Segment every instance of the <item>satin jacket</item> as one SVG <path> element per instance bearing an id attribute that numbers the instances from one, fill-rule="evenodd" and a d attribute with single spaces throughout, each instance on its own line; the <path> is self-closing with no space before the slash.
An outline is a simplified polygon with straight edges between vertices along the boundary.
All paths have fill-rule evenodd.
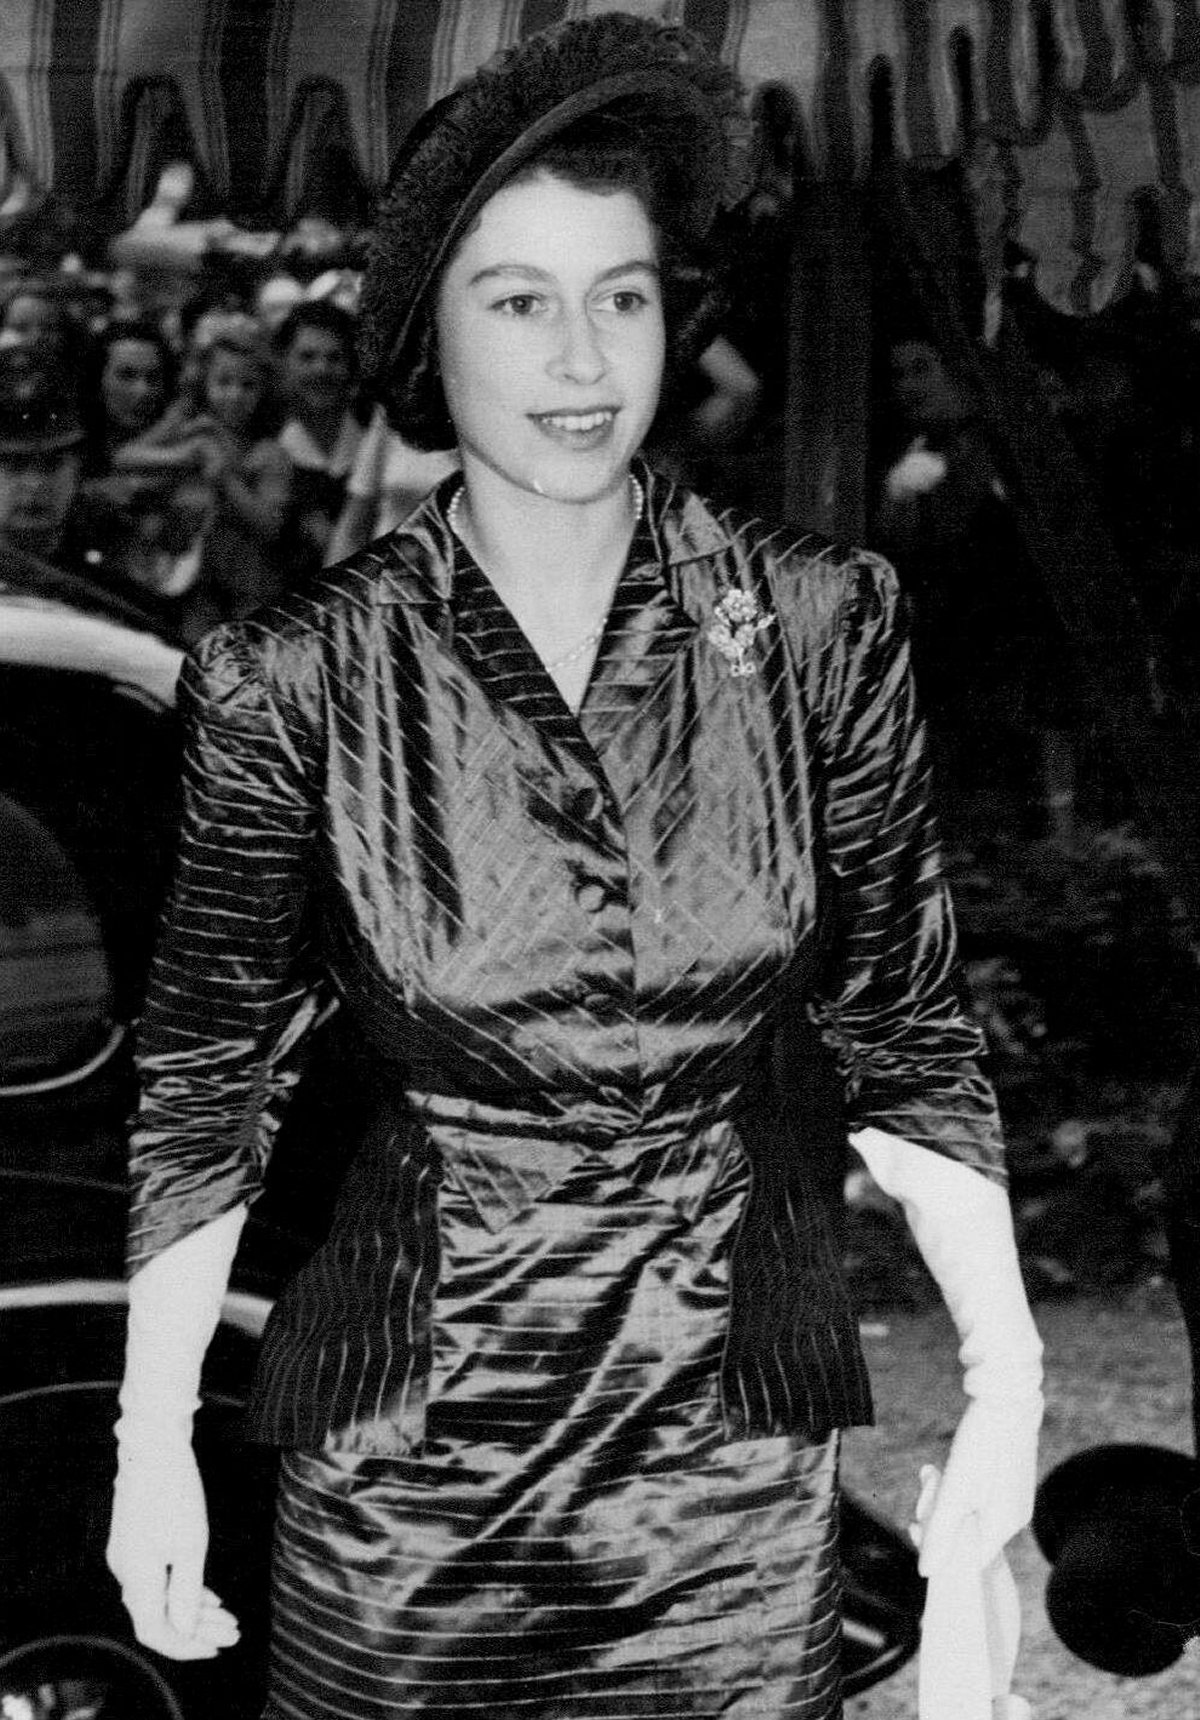
<path id="1" fill-rule="evenodd" d="M 894 574 L 879 558 L 726 512 L 644 471 L 646 501 L 580 713 L 573 716 L 492 587 L 447 526 L 452 477 L 404 525 L 275 610 L 210 634 L 184 668 L 187 739 L 182 848 L 139 1037 L 142 1098 L 134 1129 L 130 1268 L 257 1191 L 307 1028 L 334 997 L 372 1059 L 374 1099 L 326 1241 L 279 1297 L 265 1337 L 252 1423 L 263 1439 L 401 1453 L 421 1442 L 438 1271 L 437 1190 L 448 1175 L 495 1228 L 548 1197 L 580 1155 L 604 1153 L 670 1191 L 671 1168 L 707 1151 L 748 1154 L 753 1179 L 733 1258 L 722 1398 L 730 1433 L 823 1432 L 870 1417 L 870 1396 L 835 1242 L 840 1166 L 804 1138 L 773 1070 L 774 1037 L 793 1012 L 812 1012 L 839 1062 L 851 1128 L 873 1124 L 1001 1179 L 1002 1151 L 991 1090 L 976 1064 L 981 1039 L 956 996 L 953 928 L 928 801 L 928 776 Z"/>

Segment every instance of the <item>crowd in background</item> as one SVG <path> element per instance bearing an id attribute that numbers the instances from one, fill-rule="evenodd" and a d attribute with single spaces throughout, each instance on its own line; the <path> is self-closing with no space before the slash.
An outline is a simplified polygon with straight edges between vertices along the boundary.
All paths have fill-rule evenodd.
<path id="1" fill-rule="evenodd" d="M 187 646 L 218 621 L 244 614 L 394 526 L 455 462 L 405 446 L 358 384 L 354 323 L 363 238 L 313 216 L 282 235 L 241 231 L 227 221 L 188 222 L 189 170 L 179 165 L 164 172 L 152 205 L 106 249 L 101 269 L 70 256 L 34 257 L 0 235 L 0 410 L 47 390 L 74 468 L 68 504 L 0 518 L 0 540 L 121 596 L 163 636 Z M 1066 639 L 1042 574 L 1031 562 L 979 400 L 949 368 L 913 303 L 886 287 L 875 329 L 868 542 L 894 559 L 911 603 L 922 687 L 951 782 L 985 778 L 989 794 L 1006 785 L 1050 822 L 1075 803 L 1087 722 Z M 1079 321 L 1050 312 L 1033 292 L 1029 260 L 1014 256 L 1004 306 L 1005 325 L 1033 354 L 1043 410 L 1060 420 L 1093 475 L 1109 529 L 1160 652 L 1163 681 L 1195 676 L 1200 615 L 1200 288 L 1142 259 L 1134 290 L 1106 315 Z M 792 192 L 783 147 L 765 124 L 758 179 L 730 248 L 733 285 L 719 333 L 655 427 L 650 455 L 659 466 L 724 498 L 779 512 L 787 369 L 787 235 Z"/>
<path id="2" fill-rule="evenodd" d="M 1032 554 L 1021 503 L 1014 497 L 983 398 L 949 369 L 927 331 L 910 322 L 894 328 L 884 350 L 883 402 L 870 540 L 896 563 L 909 597 L 920 686 L 938 745 L 946 800 L 985 790 L 995 808 L 1011 805 L 1026 828 L 1068 835 L 1077 813 L 1108 820 L 1129 800 L 1104 734 L 1103 688 L 1086 685 L 1054 592 L 1056 569 L 1046 569 Z M 1082 321 L 1054 313 L 1033 294 L 1025 261 L 1013 268 L 999 341 L 1018 343 L 1036 396 L 1030 408 L 1065 432 L 1095 504 L 1095 525 L 1117 556 L 1150 653 L 1146 678 L 1160 714 L 1192 697 L 1200 663 L 1200 292 L 1139 264 L 1133 290 L 1104 314 Z M 1087 585 L 1088 569 L 1070 572 Z"/>
<path id="3" fill-rule="evenodd" d="M 165 223 L 128 247 L 136 263 L 99 272 L 68 268 L 36 275 L 15 255 L 0 265 L 0 407 L 15 421 L 58 420 L 71 443 L 77 479 L 64 518 L 48 507 L 5 535 L 17 546 L 134 603 L 163 636 L 188 645 L 219 621 L 240 616 L 310 577 L 324 562 L 389 529 L 454 464 L 451 456 L 422 454 L 399 443 L 357 385 L 354 306 L 359 278 L 348 239 L 323 223 L 312 223 L 269 258 L 251 259 L 214 248 L 183 250 Z"/>

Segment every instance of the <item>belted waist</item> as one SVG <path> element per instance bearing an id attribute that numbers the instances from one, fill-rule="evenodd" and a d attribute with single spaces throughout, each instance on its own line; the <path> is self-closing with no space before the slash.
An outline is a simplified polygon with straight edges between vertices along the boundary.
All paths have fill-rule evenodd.
<path id="1" fill-rule="evenodd" d="M 441 1159 L 444 1177 L 469 1197 L 486 1227 L 497 1230 L 543 1199 L 569 1193 L 568 1185 L 590 1172 L 616 1174 L 634 1186 L 676 1206 L 683 1216 L 692 1217 L 730 1153 L 743 1156 L 735 1138 L 734 1123 L 741 1095 L 741 1087 L 704 1094 L 650 1119 L 581 1126 L 577 1112 L 559 1122 L 457 1096 L 408 1092 L 408 1108 Z"/>

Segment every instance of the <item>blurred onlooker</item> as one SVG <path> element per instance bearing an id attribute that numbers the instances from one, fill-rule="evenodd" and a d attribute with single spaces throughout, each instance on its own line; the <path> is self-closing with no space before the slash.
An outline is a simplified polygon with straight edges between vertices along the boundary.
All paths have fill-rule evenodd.
<path id="1" fill-rule="evenodd" d="M 325 554 L 327 565 L 343 559 L 364 544 L 395 529 L 431 489 L 459 465 L 456 451 L 424 451 L 413 447 L 389 426 L 382 407 L 376 407 L 364 435 L 347 482 L 346 500 Z"/>
<path id="2" fill-rule="evenodd" d="M 110 559 L 104 522 L 97 522 L 80 490 L 80 475 L 86 430 L 76 395 L 76 379 L 58 370 L 29 368 L 13 349 L 0 349 L 0 581 L 23 589 L 116 610 L 128 620 L 166 631 L 165 619 L 151 598 L 143 602 L 135 591 L 124 591 L 121 574 Z"/>
<path id="3" fill-rule="evenodd" d="M 56 377 L 16 370 L 6 356 L 0 353 L 0 542 L 5 547 L 59 565 L 60 552 L 66 548 L 66 527 L 78 490 L 85 429 L 73 399 Z"/>
<path id="4" fill-rule="evenodd" d="M 274 395 L 274 364 L 265 334 L 253 318 L 239 313 L 213 313 L 200 321 L 187 368 L 188 382 L 178 398 L 149 430 L 116 450 L 114 470 L 169 485 L 173 520 L 158 577 L 159 591 L 178 602 L 180 634 L 189 641 L 220 620 L 240 615 L 275 596 L 282 588 L 283 568 L 278 552 L 290 495 L 290 463 L 275 439 L 279 410 Z"/>
<path id="5" fill-rule="evenodd" d="M 206 354 L 201 383 L 202 408 L 208 419 L 209 446 L 204 471 L 212 487 L 213 509 L 204 535 L 199 582 L 192 607 L 191 628 L 195 635 L 218 620 L 236 618 L 280 594 L 285 578 L 278 551 L 287 516 L 291 490 L 291 463 L 275 437 L 277 410 L 273 394 L 274 366 L 264 333 L 245 331 L 218 335 Z"/>
<path id="6" fill-rule="evenodd" d="M 1162 585 L 1165 554 L 1179 534 L 1182 496 L 1193 494 L 1193 483 L 1180 472 L 1179 429 L 1171 421 L 1157 371 L 1139 349 L 1132 332 L 1115 327 L 1088 328 L 1079 338 L 1073 361 L 1065 367 L 1058 413 L 1080 456 L 1093 475 L 1097 497 L 1112 537 L 1152 624 L 1160 616 L 1166 595 Z M 1170 362 L 1181 363 L 1182 353 L 1174 348 Z"/>
<path id="7" fill-rule="evenodd" d="M 154 465 L 139 467 L 134 461 L 121 466 L 122 451 L 134 446 L 164 412 L 173 394 L 176 368 L 173 351 L 154 323 L 142 319 L 114 321 L 96 337 L 84 377 L 84 411 L 88 432 L 82 455 L 82 493 L 95 526 L 104 536 L 112 574 L 141 590 L 164 596 L 165 520 L 170 511 L 177 472 Z"/>
<path id="8" fill-rule="evenodd" d="M 85 331 L 77 319 L 50 287 L 35 280 L 18 279 L 11 284 L 0 308 L 0 345 L 21 347 L 44 369 L 58 369 L 69 376 L 84 361 Z"/>
<path id="9" fill-rule="evenodd" d="M 943 776 L 942 798 L 948 820 L 973 805 L 1009 804 L 1013 821 L 1067 835 L 1073 822 L 1076 792 L 1076 730 L 1081 716 L 1066 637 L 1039 572 L 1031 562 L 972 393 L 951 373 L 933 342 L 919 334 L 903 334 L 890 347 L 890 390 L 900 432 L 899 445 L 885 470 L 876 507 L 872 538 L 895 562 L 911 605 L 914 664 Z"/>
<path id="10" fill-rule="evenodd" d="M 117 448 L 145 432 L 162 414 L 173 397 L 177 366 L 172 348 L 155 324 L 144 319 L 112 320 L 95 340 L 87 400 L 93 416 L 87 463 L 92 473 L 99 476 L 109 472 Z"/>
<path id="11" fill-rule="evenodd" d="M 353 410 L 357 373 L 354 319 L 348 312 L 326 300 L 313 300 L 296 305 L 277 330 L 273 341 L 280 361 L 287 418 L 278 438 L 293 466 L 293 500 L 287 552 L 299 578 L 320 566 L 326 557 L 332 533 L 344 503 L 348 481 L 363 435 L 363 427 Z"/>

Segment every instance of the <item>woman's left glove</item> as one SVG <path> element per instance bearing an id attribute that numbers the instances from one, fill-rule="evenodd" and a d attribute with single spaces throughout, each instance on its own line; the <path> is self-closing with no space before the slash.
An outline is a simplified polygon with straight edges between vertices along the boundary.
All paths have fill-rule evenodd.
<path id="1" fill-rule="evenodd" d="M 1043 1411 L 1041 1345 L 1023 1288 L 1006 1191 L 968 1167 L 879 1130 L 866 1129 L 850 1137 L 880 1187 L 900 1203 L 919 1249 L 942 1293 L 959 1336 L 965 1389 L 970 1401 L 952 1441 L 948 1460 L 920 1538 L 920 1571 L 927 1577 L 950 1559 L 966 1518 L 976 1515 L 980 1564 L 987 1567 L 1032 1517 L 1037 1470 L 1037 1442 Z"/>

